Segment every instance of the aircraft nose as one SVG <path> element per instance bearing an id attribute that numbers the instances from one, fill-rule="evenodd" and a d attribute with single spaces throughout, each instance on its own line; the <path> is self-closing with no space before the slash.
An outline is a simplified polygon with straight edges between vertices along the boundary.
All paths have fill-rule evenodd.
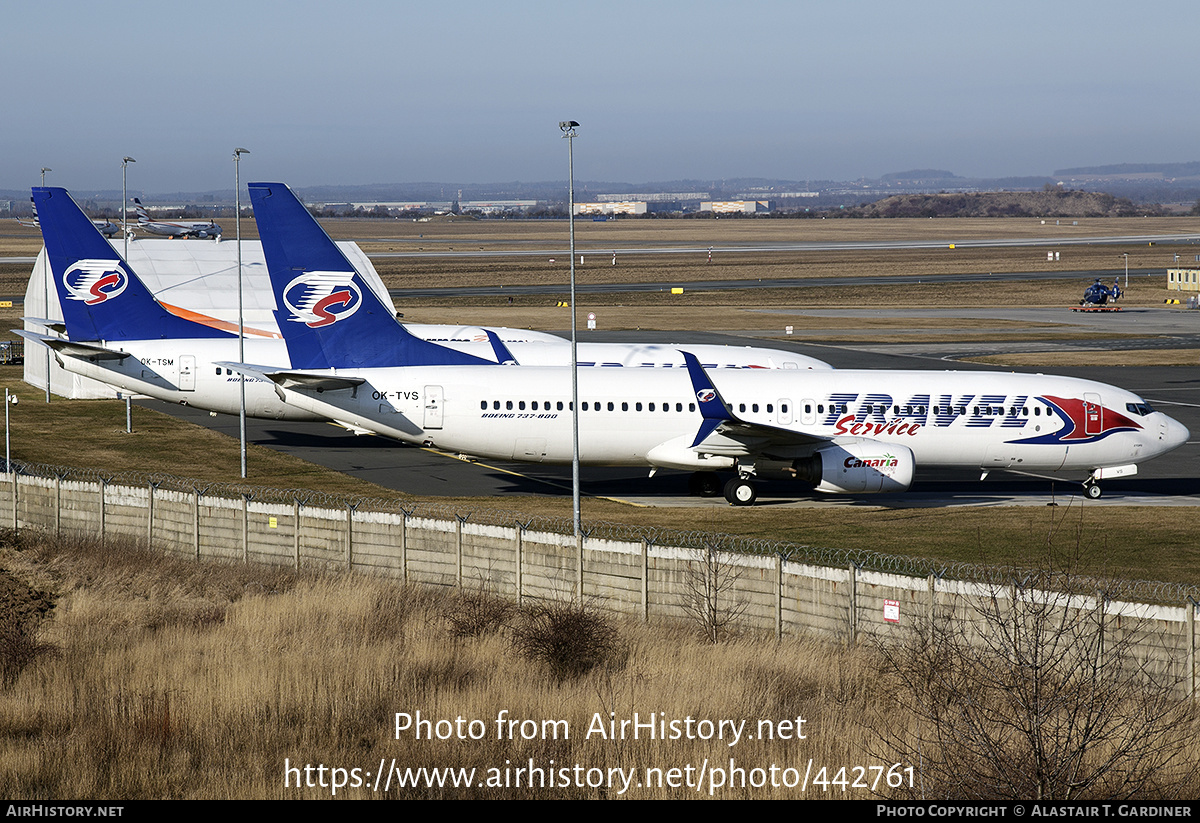
<path id="1" fill-rule="evenodd" d="M 1188 441 L 1190 433 L 1186 426 L 1185 426 L 1167 415 L 1166 419 L 1165 430 L 1162 435 L 1161 440 L 1164 447 L 1164 451 L 1169 451 L 1179 447 Z"/>

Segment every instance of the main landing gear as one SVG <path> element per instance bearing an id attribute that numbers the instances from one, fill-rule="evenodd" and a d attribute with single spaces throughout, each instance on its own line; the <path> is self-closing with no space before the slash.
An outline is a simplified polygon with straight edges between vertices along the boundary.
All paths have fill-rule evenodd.
<path id="1" fill-rule="evenodd" d="M 748 479 L 740 477 L 734 477 L 727 482 L 724 487 L 724 496 L 731 505 L 740 506 L 746 506 L 753 505 L 757 499 L 757 491 L 752 483 Z"/>
<path id="2" fill-rule="evenodd" d="M 689 478 L 689 491 L 693 496 L 708 497 L 715 497 L 722 493 L 729 503 L 736 506 L 751 506 L 757 501 L 757 490 L 751 481 L 753 474 L 753 467 L 739 467 L 739 474 L 723 484 L 716 472 L 696 472 Z"/>
<path id="3" fill-rule="evenodd" d="M 1083 485 L 1084 493 L 1088 498 L 1093 500 L 1101 498 L 1102 494 L 1102 489 L 1098 483 L 1093 480 L 1088 480 Z"/>

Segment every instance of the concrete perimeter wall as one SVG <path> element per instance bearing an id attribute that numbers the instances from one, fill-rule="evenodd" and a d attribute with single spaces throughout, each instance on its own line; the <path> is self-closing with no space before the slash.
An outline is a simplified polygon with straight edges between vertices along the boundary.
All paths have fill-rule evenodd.
<path id="1" fill-rule="evenodd" d="M 455 587 L 476 587 L 516 599 L 590 599 L 610 610 L 649 619 L 734 620 L 739 628 L 774 633 L 778 638 L 812 634 L 849 643 L 867 639 L 902 640 L 907 628 L 949 616 L 966 624 L 988 608 L 1016 599 L 1015 591 L 984 584 L 805 564 L 771 556 L 745 555 L 584 537 L 396 513 L 261 502 L 139 486 L 0 473 L 0 527 L 43 529 L 56 534 L 129 539 L 174 556 L 203 561 L 241 562 L 365 572 L 409 582 Z M 1196 632 L 1199 613 L 1194 602 L 1171 606 L 1049 595 L 1066 610 L 1103 615 L 1107 645 L 1119 643 L 1130 653 L 1124 658 L 1195 698 L 1200 681 Z"/>

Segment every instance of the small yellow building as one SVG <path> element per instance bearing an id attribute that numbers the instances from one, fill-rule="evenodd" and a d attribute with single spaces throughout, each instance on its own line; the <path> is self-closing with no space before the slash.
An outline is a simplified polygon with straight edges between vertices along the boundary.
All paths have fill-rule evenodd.
<path id="1" fill-rule="evenodd" d="M 1168 290 L 1189 291 L 1200 291 L 1200 268 L 1167 268 L 1168 279 L 1167 286 Z"/>

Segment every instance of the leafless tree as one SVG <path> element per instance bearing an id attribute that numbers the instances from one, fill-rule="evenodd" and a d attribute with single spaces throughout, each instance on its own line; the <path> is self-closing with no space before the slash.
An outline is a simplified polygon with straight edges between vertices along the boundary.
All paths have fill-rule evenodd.
<path id="1" fill-rule="evenodd" d="M 1196 790 L 1195 708 L 1182 698 L 1178 683 L 1133 655 L 1134 632 L 1105 609 L 1118 587 L 1044 570 L 1007 586 L 1000 586 L 954 613 L 947 610 L 912 630 L 907 641 L 884 648 L 885 659 L 900 683 L 900 699 L 914 720 L 910 728 L 899 726 L 884 735 L 888 758 L 916 767 L 919 779 L 911 792 L 922 798 L 1076 800 L 1165 797 Z"/>
<path id="2" fill-rule="evenodd" d="M 708 547 L 702 551 L 700 558 L 689 566 L 684 576 L 683 587 L 682 607 L 687 615 L 696 622 L 709 642 L 716 643 L 736 633 L 738 621 L 744 613 L 748 605 L 744 597 L 739 596 L 739 584 L 744 568 L 734 562 L 734 556 Z"/>

